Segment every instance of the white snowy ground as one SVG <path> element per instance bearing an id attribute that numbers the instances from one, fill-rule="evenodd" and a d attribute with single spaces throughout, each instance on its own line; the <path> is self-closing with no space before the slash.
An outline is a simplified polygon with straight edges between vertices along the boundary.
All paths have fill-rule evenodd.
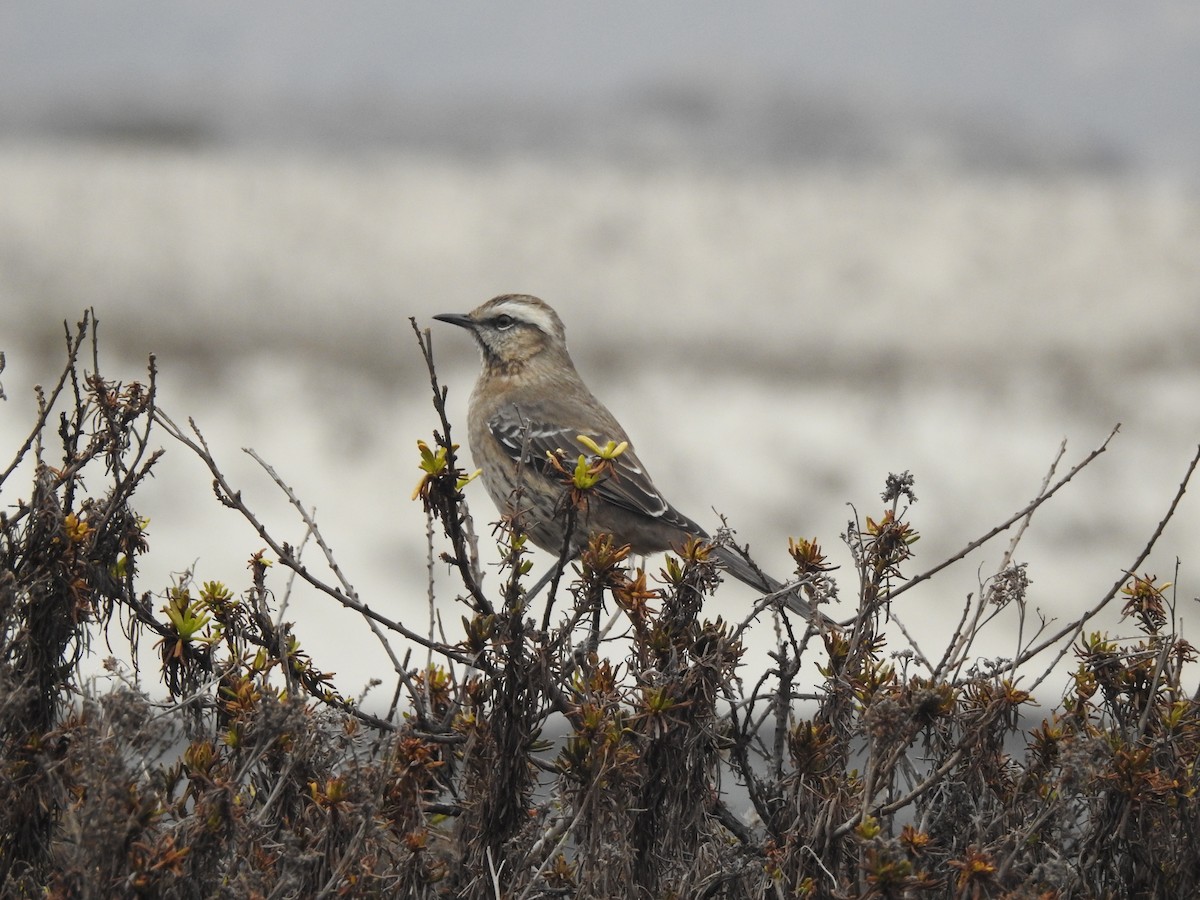
<path id="1" fill-rule="evenodd" d="M 316 511 L 342 566 L 368 603 L 411 624 L 426 621 L 424 518 L 409 496 L 417 477 L 415 440 L 428 437 L 435 421 L 408 316 L 430 326 L 457 423 L 478 364 L 465 334 L 429 321 L 436 312 L 463 311 L 502 291 L 536 292 L 560 309 L 580 369 L 631 431 L 656 480 L 681 509 L 711 526 L 722 511 L 768 570 L 788 573 L 787 536 L 818 537 L 843 569 L 843 590 L 850 596 L 849 555 L 838 539 L 852 511 L 876 516 L 886 473 L 912 470 L 919 500 L 909 517 L 923 535 L 910 574 L 932 565 L 1027 503 L 1065 437 L 1068 467 L 1123 423 L 1108 452 L 1037 514 L 1016 558 L 1029 563 L 1033 605 L 1064 621 L 1095 602 L 1134 559 L 1164 512 L 1200 439 L 1200 197 L 1181 186 L 1089 174 L 987 174 L 930 166 L 766 169 L 718 172 L 699 167 L 623 169 L 599 162 L 470 162 L 396 153 L 370 156 L 14 143 L 0 145 L 0 342 L 8 358 L 0 416 L 0 466 L 32 424 L 32 384 L 49 381 L 61 365 L 61 321 L 95 307 L 108 376 L 139 379 L 147 353 L 158 353 L 161 406 L 177 420 L 196 419 L 237 487 L 294 543 L 304 532 L 272 485 L 239 448 L 256 448 Z M 160 590 L 182 568 L 240 589 L 259 539 L 231 512 L 217 506 L 201 463 L 161 434 L 168 455 L 139 500 L 151 523 L 143 589 Z M 348 693 L 390 668 L 364 624 L 330 603 L 301 592 L 288 610 L 302 643 Z M 1005 537 L 897 602 L 897 612 L 928 653 L 938 654 L 966 596 L 996 568 Z M 1200 512 L 1193 489 L 1145 569 L 1176 582 L 1185 632 L 1196 642 Z M 1010 615 L 980 655 L 1010 654 L 1016 619 Z M 750 594 L 729 584 L 716 601 L 734 615 Z M 494 514 L 480 487 L 469 495 L 481 524 Z M 26 493 L 28 481 L 13 479 L 0 499 L 7 506 Z M 448 623 L 459 620 L 445 577 L 439 594 Z M 1131 633 L 1111 617 L 1096 625 Z M 748 664 L 766 662 L 758 645 Z"/>

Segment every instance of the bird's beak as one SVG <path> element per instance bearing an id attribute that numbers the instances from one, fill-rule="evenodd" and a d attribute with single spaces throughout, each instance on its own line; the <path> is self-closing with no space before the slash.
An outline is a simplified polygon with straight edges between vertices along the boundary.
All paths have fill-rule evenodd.
<path id="1" fill-rule="evenodd" d="M 476 324 L 474 320 L 469 315 L 463 314 L 440 314 L 433 316 L 434 319 L 470 329 L 474 328 Z"/>

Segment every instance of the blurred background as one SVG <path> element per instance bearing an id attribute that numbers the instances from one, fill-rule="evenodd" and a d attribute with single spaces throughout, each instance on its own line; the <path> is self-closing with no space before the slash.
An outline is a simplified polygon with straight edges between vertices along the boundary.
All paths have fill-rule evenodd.
<path id="1" fill-rule="evenodd" d="M 878 516 L 885 475 L 910 469 L 916 477 L 917 572 L 935 564 L 1030 501 L 1065 438 L 1067 468 L 1123 423 L 1109 451 L 1037 514 L 1015 557 L 1029 566 L 1032 606 L 1063 622 L 1095 603 L 1132 562 L 1162 516 L 1200 439 L 1200 7 L 1190 3 L 1016 2 L 990 7 L 926 0 L 895 6 L 758 3 L 753 15 L 719 2 L 436 6 L 374 2 L 70 2 L 0 6 L 0 349 L 7 354 L 0 432 L 3 466 L 33 425 L 33 384 L 53 380 L 62 365 L 62 323 L 94 307 L 108 376 L 137 380 L 157 353 L 162 407 L 179 422 L 193 416 L 229 476 L 283 539 L 298 543 L 304 531 L 273 484 L 239 448 L 256 448 L 315 511 L 341 565 L 368 604 L 418 627 L 427 620 L 424 516 L 409 497 L 418 475 L 415 442 L 435 427 L 427 379 L 407 317 L 434 328 L 435 349 L 458 423 L 479 363 L 467 335 L 429 320 L 513 290 L 541 295 L 561 312 L 579 368 L 628 429 L 658 483 L 683 511 L 712 527 L 722 512 L 768 571 L 788 573 L 787 536 L 819 538 L 855 593 L 841 536 L 853 514 Z M 233 513 L 217 506 L 201 463 L 161 434 L 167 454 L 139 506 L 152 520 L 143 589 L 162 590 L 183 569 L 241 590 L 259 538 Z M 348 694 L 390 668 L 364 624 L 303 591 L 288 609 L 302 643 Z M 935 657 L 966 600 L 998 566 L 1007 536 L 898 600 L 895 612 Z M 1145 569 L 1176 583 L 1185 634 L 1195 613 L 1200 510 L 1189 496 Z M 1012 655 L 1017 617 L 1008 613 L 980 655 Z M 438 601 L 449 624 L 463 613 L 438 563 Z M 496 514 L 479 485 L 468 492 L 482 533 Z M 735 616 L 751 595 L 729 584 L 714 603 Z M 13 505 L 29 479 L 5 484 L 2 503 Z M 1098 624 L 1128 635 L 1133 627 L 1111 615 Z"/>

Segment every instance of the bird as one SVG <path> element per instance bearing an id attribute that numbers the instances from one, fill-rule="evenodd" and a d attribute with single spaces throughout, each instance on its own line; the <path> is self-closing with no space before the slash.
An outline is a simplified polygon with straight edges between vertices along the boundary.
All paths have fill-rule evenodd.
<path id="1" fill-rule="evenodd" d="M 562 513 L 565 488 L 562 472 L 549 460 L 548 453 L 565 462 L 569 472 L 589 440 L 594 447 L 621 450 L 608 460 L 609 469 L 590 492 L 567 549 L 573 558 L 585 547 L 590 534 L 605 533 L 641 556 L 682 547 L 692 538 L 712 541 L 706 530 L 670 503 L 652 480 L 622 425 L 584 383 L 568 351 L 564 323 L 552 307 L 541 299 L 527 294 L 501 294 L 468 313 L 437 314 L 434 319 L 464 328 L 473 335 L 481 354 L 481 370 L 468 401 L 468 444 L 488 494 L 499 510 L 512 513 L 514 500 L 520 497 L 522 529 L 537 547 L 557 555 L 565 549 L 567 521 Z M 723 570 L 758 591 L 776 595 L 785 585 L 765 574 L 736 551 L 718 542 L 711 551 Z M 813 623 L 832 624 L 793 589 L 781 595 L 788 608 Z"/>

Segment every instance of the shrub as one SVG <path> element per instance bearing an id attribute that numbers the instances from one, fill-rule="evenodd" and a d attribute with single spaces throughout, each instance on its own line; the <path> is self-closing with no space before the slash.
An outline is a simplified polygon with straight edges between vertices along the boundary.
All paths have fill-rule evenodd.
<path id="1" fill-rule="evenodd" d="M 721 582 L 706 544 L 695 542 L 668 556 L 657 576 L 631 565 L 627 550 L 600 536 L 537 597 L 529 597 L 527 540 L 502 521 L 496 531 L 505 573 L 495 591 L 484 590 L 472 519 L 427 335 L 413 326 L 428 364 L 438 428 L 419 448 L 419 499 L 443 541 L 437 556 L 455 572 L 464 615 L 455 634 L 424 633 L 378 613 L 349 587 L 303 503 L 281 483 L 334 573 L 326 582 L 267 530 L 223 473 L 196 427 L 182 428 L 156 406 L 154 359 L 145 384 L 104 379 L 90 315 L 67 333 L 67 363 L 0 485 L 11 493 L 15 472 L 33 468 L 28 496 L 0 512 L 0 875 L 5 896 L 96 897 L 972 897 L 1183 897 L 1200 887 L 1196 800 L 1200 723 L 1195 695 L 1182 681 L 1194 649 L 1175 632 L 1170 586 L 1139 570 L 1176 507 L 1197 462 L 1194 458 L 1162 523 L 1123 578 L 1082 617 L 1055 629 L 1042 620 L 1012 658 L 979 662 L 976 645 L 1004 607 L 1026 611 L 1027 570 L 1011 556 L 963 607 L 958 627 L 939 659 L 923 654 L 889 615 L 889 603 L 1000 533 L 1023 524 L 1108 445 L 1107 441 L 1005 522 L 932 570 L 912 575 L 914 479 L 889 475 L 878 511 L 847 526 L 854 571 L 838 583 L 817 540 L 791 540 L 795 589 L 820 606 L 853 586 L 857 613 L 839 629 L 791 619 L 777 597 L 764 597 L 735 622 L 712 617 L 705 605 Z M 152 448 L 158 430 L 210 467 L 217 499 L 253 524 L 261 541 L 241 590 L 183 575 L 156 595 L 140 583 L 146 524 L 131 504 L 163 451 Z M 274 612 L 272 578 L 299 577 L 351 615 L 364 616 L 396 665 L 396 703 L 377 716 L 344 695 Z M 133 661 L 140 639 L 156 641 L 157 686 L 115 659 L 107 664 L 122 686 L 102 693 L 83 681 L 78 665 L 100 634 L 112 644 L 117 630 Z M 1067 693 L 1031 727 L 1033 692 L 1068 653 L 1076 662 Z M 774 628 L 770 669 L 745 682 L 742 641 L 750 628 Z M 1118 601 L 1140 634 L 1130 642 L 1086 630 L 1093 616 Z M 90 338 L 94 372 L 79 361 Z M 412 665 L 413 648 L 431 661 Z"/>

